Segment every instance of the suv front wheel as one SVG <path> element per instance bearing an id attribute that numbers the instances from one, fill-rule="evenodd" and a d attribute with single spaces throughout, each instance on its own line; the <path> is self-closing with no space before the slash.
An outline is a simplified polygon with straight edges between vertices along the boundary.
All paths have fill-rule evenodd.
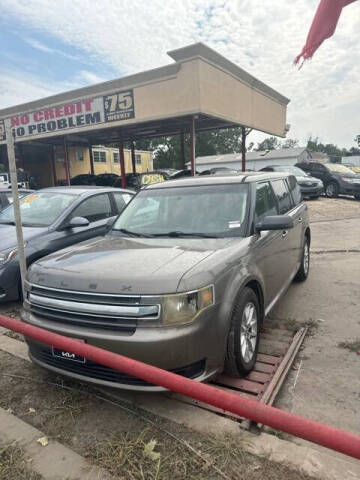
<path id="1" fill-rule="evenodd" d="M 255 364 L 258 350 L 259 340 L 260 318 L 260 309 L 258 299 L 254 291 L 246 287 L 238 296 L 233 310 L 230 331 L 228 336 L 227 347 L 224 370 L 227 374 L 237 376 L 249 373 L 253 368 Z"/>

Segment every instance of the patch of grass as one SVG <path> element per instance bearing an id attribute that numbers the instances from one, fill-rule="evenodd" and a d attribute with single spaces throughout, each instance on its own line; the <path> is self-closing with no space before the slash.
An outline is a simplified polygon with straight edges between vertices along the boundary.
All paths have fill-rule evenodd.
<path id="1" fill-rule="evenodd" d="M 213 438 L 203 436 L 200 442 L 198 436 L 194 435 L 194 441 L 187 441 L 197 452 L 197 456 L 182 443 L 173 442 L 152 428 L 146 428 L 140 435 L 133 437 L 131 433 L 110 437 L 107 442 L 96 442 L 87 450 L 86 455 L 91 461 L 107 470 L 114 476 L 123 480 L 219 480 L 281 480 L 310 480 L 310 477 L 303 474 L 289 469 L 286 465 L 276 464 L 266 459 L 252 456 L 245 452 L 242 447 L 238 436 L 221 436 Z M 144 454 L 146 445 L 155 440 L 155 446 L 154 450 L 157 455 L 153 459 Z"/>
<path id="2" fill-rule="evenodd" d="M 355 352 L 360 351 L 360 339 L 357 339 L 353 341 L 346 341 L 338 343 L 338 347 L 350 350 L 350 351 Z"/>
<path id="3" fill-rule="evenodd" d="M 265 427 L 264 430 L 267 433 L 277 437 L 278 438 L 284 440 L 288 440 L 292 437 L 291 436 L 285 433 L 274 429 L 270 427 Z"/>
<path id="4" fill-rule="evenodd" d="M 42 478 L 39 474 L 32 471 L 27 466 L 23 450 L 20 446 L 16 444 L 12 444 L 4 447 L 0 449 L 0 480 L 42 480 Z"/>
<path id="5" fill-rule="evenodd" d="M 308 335 L 314 335 L 319 326 L 319 321 L 311 318 L 305 321 L 299 321 L 294 317 L 290 316 L 284 319 L 268 317 L 273 327 L 281 329 L 285 329 L 295 333 L 302 327 L 308 327 Z"/>

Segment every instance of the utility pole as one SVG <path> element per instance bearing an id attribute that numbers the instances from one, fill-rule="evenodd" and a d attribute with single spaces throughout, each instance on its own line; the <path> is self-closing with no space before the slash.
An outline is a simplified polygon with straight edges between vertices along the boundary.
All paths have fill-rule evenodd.
<path id="1" fill-rule="evenodd" d="M 8 160 L 10 177 L 11 181 L 13 200 L 14 217 L 16 226 L 17 244 L 21 277 L 21 281 L 23 296 L 25 299 L 24 282 L 26 274 L 26 261 L 24 243 L 21 216 L 18 188 L 17 172 L 16 167 L 15 153 L 14 140 L 11 128 L 8 125 L 5 129 L 6 133 L 6 139 Z"/>

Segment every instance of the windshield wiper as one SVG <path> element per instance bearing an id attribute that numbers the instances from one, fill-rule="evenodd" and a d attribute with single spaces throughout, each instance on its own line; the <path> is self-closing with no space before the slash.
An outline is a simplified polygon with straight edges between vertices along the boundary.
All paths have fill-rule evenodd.
<path id="1" fill-rule="evenodd" d="M 177 237 L 175 238 L 184 237 L 191 237 L 210 238 L 219 238 L 219 236 L 212 234 L 208 234 L 197 232 L 191 232 L 173 231 L 169 231 L 171 232 L 154 234 L 151 236 L 156 237 Z"/>
<path id="2" fill-rule="evenodd" d="M 118 231 L 125 234 L 130 236 L 137 237 L 149 238 L 153 237 L 153 235 L 140 233 L 136 232 L 130 231 L 126 229 L 120 228 L 122 229 L 113 229 L 114 231 Z"/>

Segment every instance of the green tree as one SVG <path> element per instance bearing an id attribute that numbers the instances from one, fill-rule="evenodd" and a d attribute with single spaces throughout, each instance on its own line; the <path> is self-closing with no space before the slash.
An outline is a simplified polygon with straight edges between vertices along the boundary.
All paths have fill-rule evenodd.
<path id="1" fill-rule="evenodd" d="M 273 150 L 277 149 L 281 147 L 281 143 L 276 137 L 272 136 L 271 137 L 265 138 L 262 142 L 258 143 L 256 150 L 255 148 L 256 151 Z"/>
<path id="2" fill-rule="evenodd" d="M 288 148 L 294 148 L 299 147 L 299 141 L 298 139 L 294 139 L 288 138 L 282 143 L 281 148 L 285 149 Z"/>

